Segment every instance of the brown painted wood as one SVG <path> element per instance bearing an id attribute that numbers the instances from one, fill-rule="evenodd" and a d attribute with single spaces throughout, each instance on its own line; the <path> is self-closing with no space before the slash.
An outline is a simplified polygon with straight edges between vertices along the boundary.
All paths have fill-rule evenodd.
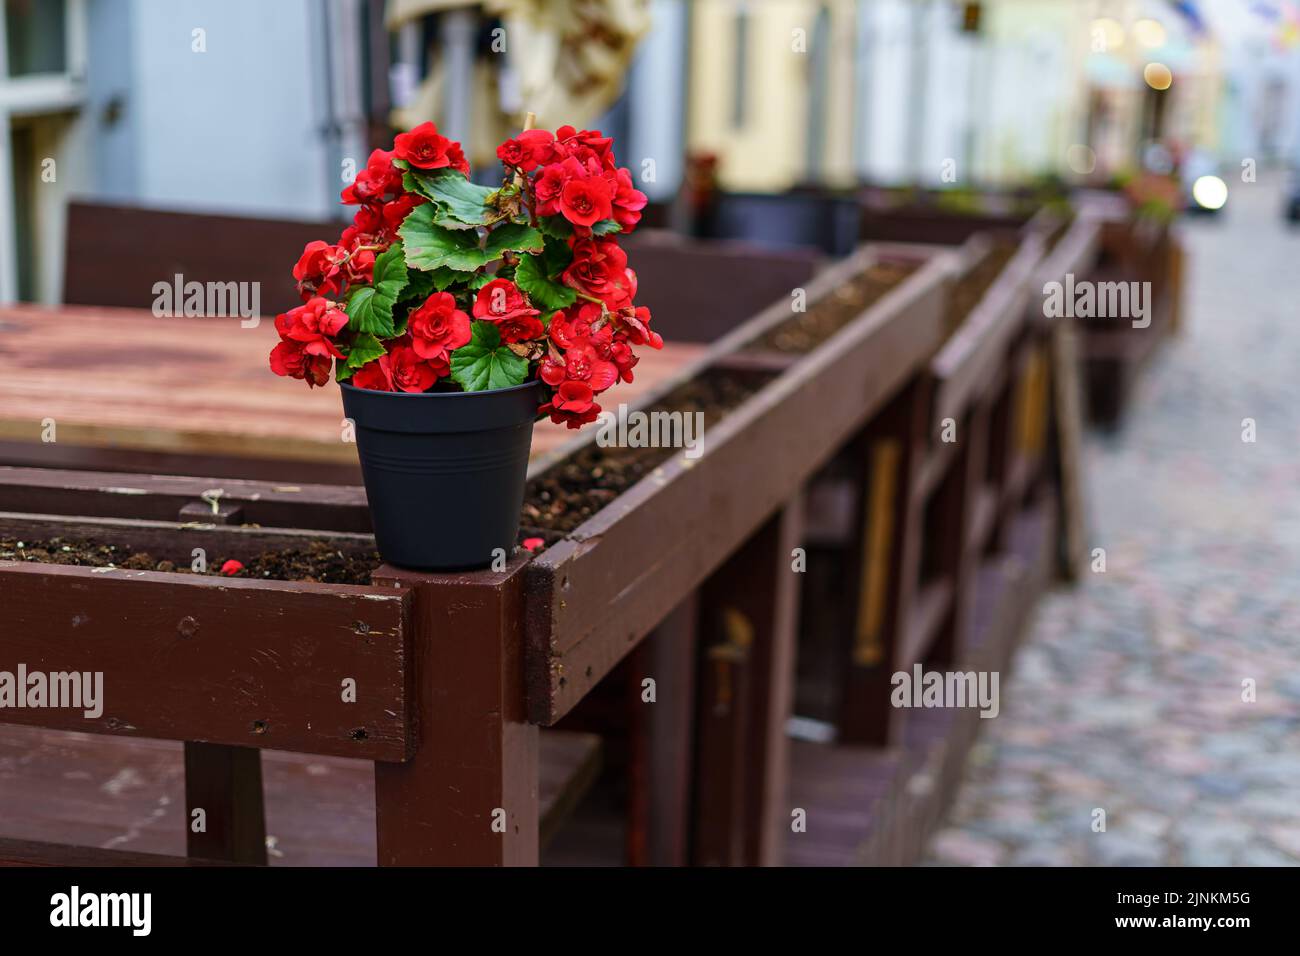
<path id="1" fill-rule="evenodd" d="M 146 552 L 157 560 L 171 560 L 186 571 L 191 567 L 195 549 L 203 549 L 210 568 L 231 557 L 243 559 L 271 550 L 300 549 L 313 542 L 324 542 L 347 554 L 363 555 L 374 554 L 374 536 L 367 534 L 324 532 L 288 528 L 273 530 L 252 526 L 234 526 L 142 520 L 126 518 L 85 518 L 0 512 L 0 537 L 9 537 L 26 542 L 45 541 L 55 538 L 89 541 L 123 547 L 133 552 Z"/>
<path id="2" fill-rule="evenodd" d="M 691 778 L 694 753 L 694 724 L 696 685 L 696 666 L 699 607 L 693 593 L 663 621 L 639 648 L 633 659 L 641 664 L 630 669 L 631 681 L 627 692 L 632 716 L 629 746 L 632 750 L 629 789 L 627 862 L 631 865 L 680 866 L 688 864 L 691 821 Z M 652 704 L 643 701 L 642 680 L 647 676 L 655 679 L 656 699 Z"/>
<path id="3" fill-rule="evenodd" d="M 870 575 L 876 575 L 883 594 L 874 594 L 869 584 L 854 591 L 857 614 L 855 640 L 843 672 L 839 726 L 841 740 L 851 743 L 889 744 L 899 737 L 901 720 L 889 703 L 890 678 L 898 666 L 903 641 L 914 618 L 915 596 L 920 571 L 923 500 L 913 491 L 919 484 L 922 451 L 928 444 L 926 436 L 929 404 L 929 379 L 918 374 L 867 427 L 859 443 L 860 477 L 857 485 L 864 490 L 861 523 L 861 545 L 854 557 L 854 581 L 867 582 Z M 880 453 L 889 447 L 896 450 L 889 460 L 892 471 L 892 494 L 879 502 L 874 516 L 870 509 L 870 487 Z M 883 555 L 871 546 L 873 524 L 886 520 L 890 529 Z M 879 611 L 870 610 L 879 601 Z"/>
<path id="4" fill-rule="evenodd" d="M 696 773 L 695 862 L 701 865 L 774 865 L 780 860 L 788 819 L 786 796 L 789 745 L 785 726 L 792 713 L 799 581 L 791 555 L 802 539 L 802 503 L 797 498 L 775 515 L 702 585 L 699 598 L 702 649 Z"/>
<path id="5" fill-rule="evenodd" d="M 934 410 L 935 430 L 946 417 L 960 422 L 964 411 L 979 394 L 986 393 L 1001 367 L 1011 343 L 1023 325 L 1031 291 L 1029 285 L 1044 252 L 1041 236 L 1031 235 L 1024 239 L 1020 248 L 972 312 L 934 357 L 931 367 L 936 383 Z"/>
<path id="6" fill-rule="evenodd" d="M 727 589 L 722 596 L 754 624 L 754 641 L 749 678 L 751 685 L 746 741 L 746 821 L 744 840 L 746 865 L 775 866 L 780 862 L 790 822 L 787 794 L 789 766 L 789 740 L 786 727 L 793 712 L 800 588 L 799 573 L 793 569 L 793 553 L 803 540 L 803 499 L 797 496 L 725 565 L 713 581 Z"/>
<path id="7" fill-rule="evenodd" d="M 777 250 L 744 242 L 724 240 L 699 241 L 668 232 L 639 229 L 622 241 L 638 279 L 637 304 L 650 308 L 654 326 L 669 342 L 711 343 L 776 301 L 789 302 L 793 290 L 806 285 L 822 263 L 819 255 L 812 250 L 796 249 Z"/>
<path id="8" fill-rule="evenodd" d="M 692 845 L 692 863 L 699 866 L 744 866 L 747 822 L 746 769 L 748 723 L 753 682 L 751 678 L 753 643 L 752 623 L 734 609 L 723 607 L 714 609 L 721 618 L 703 618 L 704 635 L 701 647 L 694 782 L 694 822 Z"/>
<path id="9" fill-rule="evenodd" d="M 222 861 L 115 850 L 108 850 L 22 840 L 0 838 L 0 867 L 86 867 L 90 868 L 222 866 Z"/>
<path id="10" fill-rule="evenodd" d="M 299 485 L 236 479 L 139 474 L 105 473 L 37 468 L 0 466 L 0 511 L 30 513 L 175 521 L 182 507 L 203 501 L 203 495 L 218 489 L 220 502 L 238 505 L 243 511 L 245 521 L 265 527 L 308 528 L 315 530 L 363 533 L 371 531 L 364 488 L 307 484 Z"/>
<path id="11" fill-rule="evenodd" d="M 0 384 L 0 450 L 16 449 L 14 464 L 85 467 L 102 455 L 112 463 L 109 470 L 142 469 L 151 463 L 174 473 L 203 475 L 205 466 L 225 458 L 240 465 L 225 472 L 243 477 L 269 473 L 279 480 L 316 480 L 309 465 L 319 465 L 333 483 L 357 473 L 356 447 L 345 424 L 339 391 L 332 383 L 319 389 L 270 373 L 267 356 L 278 341 L 270 311 L 256 327 L 243 328 L 238 318 L 157 317 L 145 309 L 0 305 L 0 329 L 8 365 Z M 701 344 L 669 338 L 662 350 L 642 349 L 634 381 L 618 386 L 619 401 L 632 401 L 705 351 Z M 573 432 L 544 419 L 534 427 L 533 455 L 541 455 L 571 440 Z M 278 265 L 286 279 L 297 254 Z M 46 425 L 55 425 L 52 443 Z"/>
<path id="12" fill-rule="evenodd" d="M 599 735 L 564 731 L 548 730 L 539 734 L 539 772 L 538 791 L 539 813 L 539 842 L 544 849 L 576 811 L 599 777 L 602 767 L 603 742 Z"/>
<path id="13" fill-rule="evenodd" d="M 74 304 L 151 308 L 155 298 L 154 284 L 182 273 L 186 281 L 255 282 L 259 285 L 262 308 L 268 314 L 289 309 L 300 302 L 289 271 L 307 243 L 316 239 L 334 240 L 342 227 L 341 222 L 284 221 L 173 211 L 77 201 L 69 203 L 64 301 Z"/>
<path id="14" fill-rule="evenodd" d="M 379 865 L 537 865 L 539 850 L 538 780 L 539 776 L 538 727 L 525 722 L 523 692 L 523 568 L 528 558 L 517 558 L 502 572 L 427 574 L 384 566 L 375 575 L 376 584 L 410 589 L 413 593 L 414 693 L 421 744 L 410 762 L 375 765 L 376 823 Z M 494 831 L 494 822 L 504 822 L 504 832 Z"/>
<path id="15" fill-rule="evenodd" d="M 704 453 L 694 462 L 678 455 L 531 563 L 529 570 L 528 640 L 528 688 L 531 719 L 546 725 L 559 719 L 693 588 L 786 499 L 930 357 L 940 340 L 944 285 L 951 263 L 941 256 L 920 269 L 819 349 L 807 356 L 710 430 Z M 767 312 L 714 347 L 733 351 L 749 335 L 783 320 L 780 310 Z M 808 299 L 833 291 L 836 282 L 820 276 Z M 692 366 L 682 374 L 698 374 L 702 369 Z"/>
<path id="16" fill-rule="evenodd" d="M 927 527 L 938 557 L 936 572 L 951 583 L 952 600 L 949 611 L 935 636 L 933 646 L 913 648 L 913 659 L 902 661 L 904 667 L 927 660 L 933 667 L 946 668 L 962 659 L 973 573 L 981 554 L 972 548 L 972 539 L 980 534 L 977 526 L 982 520 L 987 528 L 989 518 L 984 495 L 990 423 L 990 403 L 987 399 L 976 404 L 959 430 L 960 450 L 948 478 L 937 493 L 933 506 L 936 510 L 934 522 Z"/>
<path id="17" fill-rule="evenodd" d="M 81 470 L 95 472 L 118 472 L 157 475 L 201 475 L 230 479 L 250 479 L 285 484 L 317 483 L 331 485 L 361 485 L 362 477 L 359 465 L 300 461 L 289 459 L 234 458 L 229 456 L 195 453 L 184 454 L 109 446 L 37 443 L 29 441 L 0 441 L 0 463 L 11 466 Z"/>
<path id="18" fill-rule="evenodd" d="M 0 837 L 165 855 L 163 865 L 176 865 L 186 854 L 186 806 L 183 744 L 166 741 L 88 735 L 8 725 L 0 726 Z M 374 866 L 376 859 L 374 767 L 370 761 L 265 750 L 262 755 L 269 865 L 276 866 Z M 564 829 L 583 800 L 600 764 L 601 741 L 596 735 L 547 730 L 540 735 L 539 817 L 543 842 Z"/>
<path id="19" fill-rule="evenodd" d="M 0 591 L 6 598 L 4 631 L 0 635 L 0 665 L 13 672 L 21 662 L 31 672 L 103 672 L 103 715 L 95 720 L 69 709 L 4 709 L 2 721 L 86 732 L 163 738 L 400 761 L 411 754 L 409 596 L 400 590 L 268 581 L 5 561 L 0 562 Z M 342 701 L 342 681 L 356 680 L 357 702 Z"/>
<path id="20" fill-rule="evenodd" d="M 249 865 L 265 865 L 267 861 L 265 817 L 263 807 L 261 752 L 253 748 L 193 742 L 185 742 L 184 749 L 187 854 L 192 857 L 220 860 Z"/>

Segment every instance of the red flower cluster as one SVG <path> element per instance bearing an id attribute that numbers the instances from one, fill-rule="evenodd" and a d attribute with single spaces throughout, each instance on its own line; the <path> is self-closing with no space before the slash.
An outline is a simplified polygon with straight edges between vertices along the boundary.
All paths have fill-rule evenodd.
<path id="1" fill-rule="evenodd" d="M 545 327 L 540 319 L 540 310 L 531 307 L 524 295 L 513 282 L 505 279 L 494 279 L 482 288 L 477 295 L 473 308 L 475 318 L 494 323 L 505 343 L 520 343 L 542 338 L 545 334 Z"/>
<path id="2" fill-rule="evenodd" d="M 275 326 L 282 340 L 271 352 L 270 360 L 271 368 L 276 374 L 306 380 L 309 386 L 321 386 L 328 381 L 332 359 L 345 357 L 333 340 L 348 323 L 348 315 L 335 303 L 320 297 L 313 297 L 304 304 L 276 317 Z"/>
<path id="3" fill-rule="evenodd" d="M 500 190 L 448 179 L 469 174 L 462 146 L 440 135 L 431 122 L 397 136 L 392 151 L 376 150 L 342 195 L 342 202 L 360 207 L 337 243 L 309 242 L 292 271 L 304 304 L 276 318 L 281 341 L 270 354 L 274 372 L 323 386 L 336 360 L 340 378 L 359 388 L 419 393 L 437 387 L 502 388 L 538 377 L 552 392 L 539 411 L 574 429 L 597 418 L 597 396 L 619 381 L 632 381 L 638 346 L 662 348 L 662 338 L 650 329 L 650 311 L 634 304 L 638 280 L 615 236 L 635 229 L 646 203 L 629 170 L 617 166 L 610 139 L 599 132 L 562 127 L 555 133 L 529 129 L 498 147 L 507 175 Z M 513 232 L 498 257 L 476 268 L 434 267 L 425 249 L 457 240 L 450 230 L 478 229 L 480 237 L 507 225 Z M 429 201 L 438 204 L 434 216 L 412 214 Z M 376 284 L 376 263 L 382 256 L 383 282 Z M 465 197 L 482 196 L 482 209 Z"/>
<path id="4" fill-rule="evenodd" d="M 534 174 L 533 184 L 536 200 L 535 214 L 541 216 L 563 215 L 579 237 L 590 236 L 592 227 L 599 222 L 613 219 L 625 234 L 634 229 L 648 200 L 645 194 L 635 189 L 629 169 L 617 167 L 612 148 L 612 140 L 597 131 L 578 131 L 566 125 L 553 134 L 543 130 L 529 130 L 499 146 L 496 154 L 506 166 L 524 174 Z"/>
<path id="5" fill-rule="evenodd" d="M 388 351 L 378 359 L 363 366 L 353 377 L 352 382 L 356 387 L 382 391 L 425 392 L 432 388 L 438 379 L 445 376 L 450 369 L 445 354 L 433 359 L 427 359 L 414 347 L 410 336 L 402 336 L 390 343 Z"/>
<path id="6" fill-rule="evenodd" d="M 553 420 L 575 428 L 595 420 L 601 410 L 594 397 L 618 381 L 633 382 L 633 369 L 638 360 L 631 347 L 635 345 L 646 345 L 658 349 L 663 346 L 662 336 L 649 330 L 649 309 L 628 305 L 601 321 L 605 314 L 600 303 L 582 302 L 564 311 L 555 313 L 550 319 L 548 353 L 539 366 L 539 378 L 556 389 L 555 398 L 540 410 Z"/>
<path id="7" fill-rule="evenodd" d="M 424 170 L 451 168 L 469 176 L 469 165 L 459 144 L 440 135 L 432 122 L 425 122 L 408 132 L 400 134 L 395 138 L 393 154 L 413 167 Z"/>

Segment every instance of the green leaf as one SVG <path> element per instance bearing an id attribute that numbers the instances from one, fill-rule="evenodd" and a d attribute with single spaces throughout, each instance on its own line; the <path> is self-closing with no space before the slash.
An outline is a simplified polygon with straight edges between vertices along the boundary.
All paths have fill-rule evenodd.
<path id="1" fill-rule="evenodd" d="M 440 212 L 434 220 L 445 228 L 462 229 L 486 225 L 500 217 L 496 210 L 488 204 L 488 199 L 499 190 L 492 187 L 476 185 L 456 170 L 444 169 L 429 173 L 409 172 L 403 177 L 404 186 L 409 190 L 417 192 L 439 205 Z"/>
<path id="2" fill-rule="evenodd" d="M 408 275 L 408 282 L 398 298 L 398 302 L 416 301 L 423 302 L 435 289 L 438 272 L 431 273 L 419 270 L 409 270 Z M 453 274 L 451 270 L 447 270 L 447 274 Z"/>
<path id="3" fill-rule="evenodd" d="M 472 327 L 472 341 L 451 352 L 451 376 L 466 392 L 500 389 L 522 384 L 528 376 L 528 361 L 501 344 L 498 328 L 490 322 L 474 321 Z"/>
<path id="4" fill-rule="evenodd" d="M 373 271 L 372 285 L 355 287 L 350 294 L 346 306 L 350 328 L 357 333 L 368 333 L 382 337 L 394 336 L 393 308 L 402 290 L 407 285 L 407 268 L 402 243 L 394 243 L 391 247 L 376 258 Z"/>
<path id="5" fill-rule="evenodd" d="M 372 278 L 372 283 L 384 298 L 395 302 L 408 280 L 407 264 L 402 243 L 395 242 L 376 258 Z"/>
<path id="6" fill-rule="evenodd" d="M 522 256 L 515 272 L 515 282 L 526 295 L 535 307 L 548 314 L 557 310 L 567 308 L 576 301 L 576 291 L 560 282 L 559 276 L 572 260 L 572 255 L 566 244 L 552 240 L 547 242 L 543 254 Z"/>
<path id="7" fill-rule="evenodd" d="M 506 251 L 529 252 L 541 252 L 544 247 L 544 237 L 538 229 L 520 223 L 507 223 L 489 232 L 485 248 L 490 260 L 500 258 Z"/>
<path id="8" fill-rule="evenodd" d="M 473 272 L 489 262 L 502 258 L 506 251 L 541 252 L 544 246 L 544 238 L 539 230 L 522 224 L 506 223 L 490 231 L 483 248 L 479 248 L 479 231 L 468 229 L 453 230 L 443 227 L 436 221 L 437 209 L 433 203 L 416 206 L 398 230 L 406 246 L 406 262 L 411 267 L 427 271 L 448 268 L 464 272 Z"/>
<path id="9" fill-rule="evenodd" d="M 596 222 L 592 225 L 591 230 L 593 235 L 598 236 L 621 232 L 622 228 L 618 222 L 611 219 Z"/>
<path id="10" fill-rule="evenodd" d="M 428 271 L 446 268 L 467 272 L 475 271 L 496 256 L 490 256 L 480 249 L 478 231 L 472 229 L 450 230 L 436 224 L 437 206 L 430 202 L 415 208 L 407 217 L 398 231 L 405 243 L 407 264 L 413 268 Z"/>
<path id="11" fill-rule="evenodd" d="M 354 370 L 382 356 L 386 351 L 385 345 L 374 335 L 367 333 L 360 333 L 354 339 L 348 353 L 347 367 Z"/>
<path id="12" fill-rule="evenodd" d="M 563 239 L 567 239 L 573 235 L 572 225 L 560 215 L 540 217 L 539 223 L 541 231 L 548 237 Z"/>
<path id="13" fill-rule="evenodd" d="M 349 317 L 349 327 L 359 332 L 367 332 L 377 335 L 389 337 L 395 334 L 392 309 L 394 303 L 384 300 L 373 286 L 360 286 L 353 289 L 349 296 L 346 306 L 346 311 Z"/>
<path id="14" fill-rule="evenodd" d="M 336 380 L 345 381 L 351 377 L 356 370 L 369 362 L 379 358 L 387 352 L 384 344 L 375 335 L 368 333 L 360 333 L 355 336 L 351 345 L 348 349 L 346 363 L 336 363 Z"/>

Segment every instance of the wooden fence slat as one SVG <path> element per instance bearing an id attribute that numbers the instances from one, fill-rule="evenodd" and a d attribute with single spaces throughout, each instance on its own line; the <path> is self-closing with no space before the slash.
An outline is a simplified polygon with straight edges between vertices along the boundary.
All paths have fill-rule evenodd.
<path id="1" fill-rule="evenodd" d="M 0 624 L 0 669 L 14 674 L 22 664 L 28 672 L 102 672 L 102 716 L 87 719 L 83 709 L 2 708 L 0 721 L 68 730 L 215 743 L 392 761 L 406 760 L 413 746 L 409 696 L 408 595 L 398 590 L 0 561 L 0 591 L 6 602 Z M 343 683 L 355 680 L 355 703 L 344 699 Z"/>

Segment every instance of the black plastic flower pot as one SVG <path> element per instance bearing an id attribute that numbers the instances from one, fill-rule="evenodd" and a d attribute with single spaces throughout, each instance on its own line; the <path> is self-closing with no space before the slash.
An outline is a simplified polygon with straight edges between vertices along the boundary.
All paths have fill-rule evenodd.
<path id="1" fill-rule="evenodd" d="M 534 421 L 541 401 L 542 384 L 534 380 L 516 387 L 482 392 L 403 393 L 368 390 L 341 383 L 345 415 L 352 420 L 378 549 L 387 563 L 422 570 L 458 570 L 489 566 L 499 548 L 508 556 L 516 544 Z"/>

